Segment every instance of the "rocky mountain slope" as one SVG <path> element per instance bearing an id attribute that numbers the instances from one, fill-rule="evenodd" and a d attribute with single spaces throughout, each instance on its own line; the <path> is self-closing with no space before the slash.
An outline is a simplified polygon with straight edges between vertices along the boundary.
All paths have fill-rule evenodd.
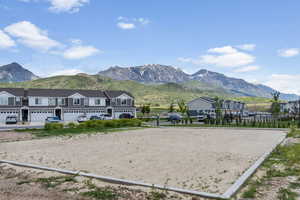
<path id="1" fill-rule="evenodd" d="M 99 72 L 99 75 L 105 76 L 117 80 L 131 80 L 144 83 L 166 83 L 171 82 L 175 83 L 188 81 L 189 79 L 189 75 L 185 73 L 181 70 L 175 68 L 171 66 L 162 65 L 158 65 L 152 64 L 154 65 L 149 65 L 130 67 L 125 68 L 117 66 L 113 67 L 112 67 L 107 70 Z"/>
<path id="2" fill-rule="evenodd" d="M 11 63 L 11 64 L 0 66 L 0 82 L 19 82 L 33 80 L 40 78 L 34 74 L 17 63 Z"/>
<path id="3" fill-rule="evenodd" d="M 185 84 L 192 81 L 193 84 L 188 84 L 190 88 L 194 87 L 199 89 L 199 83 L 202 87 L 205 83 L 206 87 L 215 88 L 222 88 L 229 93 L 240 96 L 260 97 L 271 98 L 271 93 L 276 90 L 264 85 L 258 85 L 247 82 L 245 80 L 236 78 L 228 77 L 223 74 L 202 69 L 197 72 L 193 74 L 189 74 L 185 73 L 179 69 L 175 68 L 171 66 L 157 65 L 145 65 L 143 66 L 129 67 L 125 68 L 119 67 L 112 67 L 104 71 L 98 73 L 103 76 L 109 77 L 116 80 L 131 80 L 136 81 L 142 83 L 172 83 Z M 281 97 L 284 100 L 293 100 L 298 98 L 298 96 L 293 94 L 282 94 Z"/>

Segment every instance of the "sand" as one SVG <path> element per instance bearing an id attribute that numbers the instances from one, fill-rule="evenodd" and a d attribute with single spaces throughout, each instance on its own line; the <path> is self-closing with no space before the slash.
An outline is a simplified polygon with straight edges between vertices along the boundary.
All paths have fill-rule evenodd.
<path id="1" fill-rule="evenodd" d="M 0 143 L 0 159 L 3 159 L 71 170 L 81 170 L 100 175 L 107 176 L 175 187 L 221 194 L 227 190 L 239 176 L 276 143 L 285 136 L 285 132 L 270 130 L 263 130 L 211 129 L 184 128 L 151 128 L 139 130 L 106 134 L 84 135 L 69 138 L 65 137 L 52 138 L 37 140 L 13 142 L 9 143 Z"/>

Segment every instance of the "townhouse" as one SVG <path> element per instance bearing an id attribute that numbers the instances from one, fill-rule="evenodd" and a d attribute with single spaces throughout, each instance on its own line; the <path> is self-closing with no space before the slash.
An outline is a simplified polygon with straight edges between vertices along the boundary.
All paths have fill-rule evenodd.
<path id="1" fill-rule="evenodd" d="M 56 116 L 65 121 L 76 121 L 79 115 L 85 115 L 89 117 L 94 115 L 107 114 L 111 115 L 115 119 L 119 118 L 122 114 L 129 114 L 135 117 L 136 115 L 136 109 L 134 103 L 134 98 L 130 93 L 123 91 L 111 91 L 89 90 L 78 90 L 56 89 L 39 89 L 7 88 L 0 88 L 0 122 L 4 122 L 7 116 L 11 116 L 13 115 L 18 117 L 19 121 L 28 122 L 44 122 L 46 118 Z"/>
<path id="2" fill-rule="evenodd" d="M 299 100 L 297 101 L 292 101 L 281 103 L 280 104 L 280 112 L 285 113 L 294 114 L 298 114 L 300 110 L 300 102 Z"/>
<path id="3" fill-rule="evenodd" d="M 216 101 L 214 98 L 208 97 L 199 97 L 187 103 L 187 104 L 189 111 L 195 115 L 198 114 L 215 114 L 216 110 Z M 222 101 L 221 109 L 224 114 L 226 113 L 238 114 L 242 114 L 244 111 L 245 107 L 245 103 L 237 101 L 227 100 L 223 100 L 225 101 Z"/>

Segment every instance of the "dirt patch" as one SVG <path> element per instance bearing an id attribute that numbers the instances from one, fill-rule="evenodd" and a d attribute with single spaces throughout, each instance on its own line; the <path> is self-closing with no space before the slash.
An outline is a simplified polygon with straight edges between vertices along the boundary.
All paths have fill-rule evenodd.
<path id="1" fill-rule="evenodd" d="M 10 142 L 17 141 L 30 140 L 32 139 L 32 135 L 31 133 L 23 132 L 7 131 L 0 131 L 0 143 L 3 142 Z"/>
<path id="2" fill-rule="evenodd" d="M 36 176 L 36 174 L 30 173 L 17 173 L 15 169 L 0 166 L 0 200 L 21 200 L 19 199 L 26 200 L 55 200 L 60 199 L 71 200 L 86 200 L 89 198 L 79 197 L 60 191 L 54 190 L 49 190 L 44 187 L 40 184 L 36 183 L 24 184 L 19 183 L 25 182 L 31 179 Z"/>
<path id="3" fill-rule="evenodd" d="M 25 169 L 15 168 L 4 164 L 0 166 L 0 200 L 57 200 L 61 199 L 66 200 L 91 200 L 95 199 L 104 200 L 205 200 L 201 198 L 188 195 L 184 195 L 158 190 L 151 189 L 148 191 L 137 189 L 133 189 L 122 186 L 114 185 L 105 186 L 105 187 L 98 186 L 99 181 L 75 176 L 66 176 L 54 173 L 49 177 L 37 171 L 35 172 L 29 171 Z"/>

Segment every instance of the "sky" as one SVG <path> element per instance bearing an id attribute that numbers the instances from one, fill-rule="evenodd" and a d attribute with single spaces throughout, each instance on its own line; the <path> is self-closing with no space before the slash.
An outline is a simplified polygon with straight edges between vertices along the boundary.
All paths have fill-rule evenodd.
<path id="1" fill-rule="evenodd" d="M 202 69 L 206 69 L 222 73 L 228 76 L 242 78 L 250 82 L 268 85 L 282 92 L 300 94 L 300 0 L 253 0 L 249 1 L 237 0 L 189 0 L 185 1 L 173 0 L 132 0 L 128 1 L 120 0 L 0 0 L 0 65 L 17 62 L 41 77 L 45 77 L 63 74 L 70 75 L 80 73 L 94 74 L 111 66 L 120 66 L 125 67 L 149 64 L 161 64 L 175 66 L 190 74 Z"/>

